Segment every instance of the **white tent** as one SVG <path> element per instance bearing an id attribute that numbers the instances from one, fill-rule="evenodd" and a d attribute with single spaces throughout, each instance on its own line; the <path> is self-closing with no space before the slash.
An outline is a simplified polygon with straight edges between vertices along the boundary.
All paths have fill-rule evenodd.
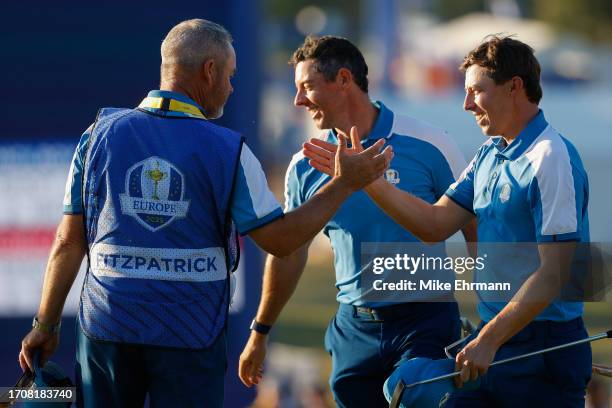
<path id="1" fill-rule="evenodd" d="M 549 25 L 541 21 L 498 16 L 485 13 L 470 13 L 446 23 L 434 26 L 426 30 L 415 33 L 418 38 L 411 39 L 410 43 L 422 52 L 426 52 L 441 59 L 460 60 L 477 44 L 483 41 L 485 37 L 492 34 L 515 35 L 515 38 L 529 44 L 537 51 L 551 47 L 555 40 L 555 34 Z"/>

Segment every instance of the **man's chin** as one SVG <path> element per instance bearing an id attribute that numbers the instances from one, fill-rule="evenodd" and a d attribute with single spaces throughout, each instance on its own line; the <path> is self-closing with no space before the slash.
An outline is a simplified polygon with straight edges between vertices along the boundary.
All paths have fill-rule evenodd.
<path id="1" fill-rule="evenodd" d="M 211 113 L 206 112 L 206 119 L 211 120 L 218 119 L 223 116 L 224 111 L 223 107 L 216 111 Z"/>
<path id="2" fill-rule="evenodd" d="M 492 128 L 488 126 L 483 126 L 482 128 L 481 126 L 482 133 L 486 136 L 497 136 Z"/>
<path id="3" fill-rule="evenodd" d="M 329 128 L 331 127 L 321 118 L 319 119 L 314 119 L 314 125 L 320 130 L 330 129 Z"/>

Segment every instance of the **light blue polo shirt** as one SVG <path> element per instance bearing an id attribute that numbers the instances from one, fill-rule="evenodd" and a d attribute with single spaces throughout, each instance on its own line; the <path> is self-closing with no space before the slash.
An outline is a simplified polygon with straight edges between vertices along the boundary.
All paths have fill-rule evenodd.
<path id="1" fill-rule="evenodd" d="M 589 229 L 587 212 L 588 194 L 588 179 L 578 152 L 571 143 L 550 126 L 541 110 L 511 144 L 507 145 L 502 137 L 493 137 L 483 144 L 458 181 L 451 186 L 446 193 L 454 202 L 476 215 L 478 224 L 478 241 L 486 243 L 534 243 L 560 241 L 589 242 Z M 582 302 L 565 302 L 555 301 L 535 319 L 538 320 L 566 321 L 582 315 L 583 307 Z M 479 302 L 478 308 L 481 318 L 486 322 L 490 320 L 504 307 L 506 302 Z M 533 273 L 539 264 L 530 261 L 530 254 L 523 259 L 517 254 L 517 264 L 524 268 L 515 272 L 525 275 Z"/>
<path id="2" fill-rule="evenodd" d="M 243 235 L 268 223 L 282 216 L 283 214 L 282 208 L 269 188 L 266 178 L 260 163 L 246 144 L 243 144 L 240 157 L 240 162 L 237 170 L 234 191 L 231 201 L 231 215 L 239 232 Z M 64 214 L 82 214 L 82 177 L 83 159 L 91 130 L 91 126 L 83 134 L 74 154 L 66 184 L 64 200 Z M 155 98 L 159 97 L 170 98 L 189 105 L 199 112 L 203 112 L 202 108 L 194 101 L 186 96 L 175 92 L 154 90 L 148 93 L 148 97 Z M 176 118 L 186 118 L 195 117 L 185 112 L 169 110 L 165 112 L 165 116 Z M 160 109 L 150 108 L 144 108 L 155 113 L 161 113 Z"/>
<path id="3" fill-rule="evenodd" d="M 467 163 L 456 144 L 445 131 L 409 117 L 396 115 L 380 102 L 374 102 L 379 112 L 372 130 L 363 144 L 365 149 L 383 137 L 387 144 L 393 146 L 394 157 L 385 176 L 388 182 L 431 203 L 436 202 L 461 173 Z M 325 226 L 323 232 L 330 240 L 333 249 L 338 302 L 349 304 L 374 307 L 387 303 L 368 302 L 364 300 L 366 288 L 362 291 L 360 279 L 362 274 L 361 255 L 361 243 L 407 242 L 421 242 L 391 219 L 361 190 L 350 196 Z M 310 166 L 303 152 L 294 155 L 286 174 L 285 197 L 285 211 L 290 211 L 305 203 L 331 178 Z M 330 130 L 321 135 L 324 140 L 337 144 L 336 134 Z"/>

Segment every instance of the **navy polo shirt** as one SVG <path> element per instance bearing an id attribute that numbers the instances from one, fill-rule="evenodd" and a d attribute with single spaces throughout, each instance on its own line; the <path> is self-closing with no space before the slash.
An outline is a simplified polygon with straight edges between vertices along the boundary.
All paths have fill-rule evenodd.
<path id="1" fill-rule="evenodd" d="M 455 203 L 476 215 L 478 224 L 478 241 L 486 243 L 534 243 L 558 241 L 589 242 L 589 228 L 587 212 L 588 194 L 588 179 L 580 157 L 574 146 L 550 126 L 541 110 L 509 145 L 500 137 L 493 137 L 483 144 L 472 161 L 456 183 L 451 186 L 446 193 Z M 535 319 L 538 320 L 566 321 L 581 315 L 583 310 L 582 302 L 565 302 L 555 301 Z M 477 307 L 483 321 L 489 321 L 505 306 L 504 302 L 483 302 Z M 525 266 L 517 273 L 532 274 L 540 263 L 530 262 L 530 255 L 516 264 Z"/>

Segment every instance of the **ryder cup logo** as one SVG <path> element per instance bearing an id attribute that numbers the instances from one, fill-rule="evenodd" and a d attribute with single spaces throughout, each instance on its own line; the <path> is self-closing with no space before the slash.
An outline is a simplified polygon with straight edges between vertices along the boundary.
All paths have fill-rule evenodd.
<path id="1" fill-rule="evenodd" d="M 510 197 L 511 192 L 511 188 L 510 184 L 505 184 L 502 188 L 500 193 L 499 196 L 501 203 L 504 203 L 508 201 Z"/>
<path id="2" fill-rule="evenodd" d="M 133 217 L 144 227 L 152 231 L 156 231 L 168 225 L 176 218 L 186 217 L 189 205 L 189 200 L 184 201 L 184 177 L 180 170 L 169 162 L 154 156 L 135 164 L 126 172 L 125 187 L 126 193 L 120 195 L 121 209 L 122 213 Z"/>
<path id="3" fill-rule="evenodd" d="M 398 184 L 400 181 L 399 177 L 399 173 L 397 170 L 391 169 L 386 170 L 384 177 L 391 184 Z"/>

